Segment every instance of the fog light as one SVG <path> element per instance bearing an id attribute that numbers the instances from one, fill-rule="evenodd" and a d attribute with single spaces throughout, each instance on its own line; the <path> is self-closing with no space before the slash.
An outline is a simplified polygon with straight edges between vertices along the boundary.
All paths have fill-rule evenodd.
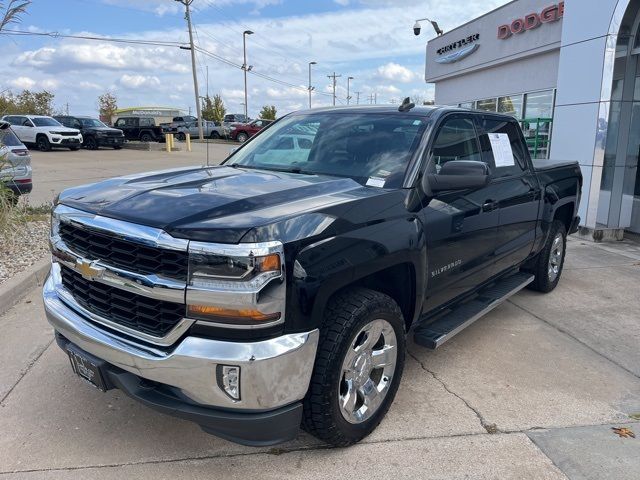
<path id="1" fill-rule="evenodd" d="M 240 400 L 240 367 L 236 366 L 218 365 L 217 370 L 217 379 L 219 387 L 232 399 L 238 401 Z"/>

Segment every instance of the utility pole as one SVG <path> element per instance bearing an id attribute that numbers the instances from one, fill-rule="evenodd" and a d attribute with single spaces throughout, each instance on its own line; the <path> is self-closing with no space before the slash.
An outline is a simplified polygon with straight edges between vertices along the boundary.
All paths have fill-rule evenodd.
<path id="1" fill-rule="evenodd" d="M 69 113 L 69 104 L 67 101 L 66 106 L 66 114 L 68 117 Z"/>
<path id="2" fill-rule="evenodd" d="M 374 99 L 374 95 L 372 94 L 370 94 L 369 97 L 369 103 L 372 104 L 373 104 Z"/>
<path id="3" fill-rule="evenodd" d="M 313 61 L 311 63 L 310 61 L 308 65 L 309 69 L 309 80 L 308 85 L 309 105 L 310 110 L 312 107 L 312 91 L 313 89 L 311 79 L 311 69 L 312 65 L 317 65 L 317 62 Z"/>
<path id="4" fill-rule="evenodd" d="M 333 106 L 337 105 L 336 104 L 336 79 L 341 77 L 343 75 L 336 75 L 335 71 L 333 74 L 334 75 L 330 75 L 326 76 L 331 79 L 332 79 L 333 91 Z"/>
<path id="5" fill-rule="evenodd" d="M 198 129 L 200 142 L 204 140 L 204 135 L 202 123 L 201 109 L 197 75 L 196 66 L 195 50 L 194 45 L 190 10 L 190 6 L 194 0 L 175 0 L 185 6 L 185 16 L 187 23 L 189 35 L 189 40 L 191 55 L 192 70 L 196 105 L 196 109 L 198 120 Z"/>
<path id="6" fill-rule="evenodd" d="M 352 97 L 350 95 L 350 81 L 355 79 L 353 78 L 355 77 L 349 76 L 347 80 L 347 105 L 350 105 L 350 101 Z"/>
<path id="7" fill-rule="evenodd" d="M 206 94 L 207 100 L 209 97 L 209 69 L 207 64 L 206 69 Z"/>
<path id="8" fill-rule="evenodd" d="M 356 93 L 355 91 L 357 100 L 357 105 L 359 105 L 360 98 L 360 94 L 363 92 L 357 91 Z"/>
<path id="9" fill-rule="evenodd" d="M 377 104 L 377 92 L 375 92 L 374 95 L 374 104 Z"/>
<path id="10" fill-rule="evenodd" d="M 246 35 L 252 35 L 254 32 L 250 30 L 245 30 L 243 33 L 243 51 L 244 61 L 243 65 L 244 77 L 244 110 L 245 120 L 248 121 L 248 104 L 247 83 L 247 75 L 248 67 L 247 63 L 246 44 Z"/>

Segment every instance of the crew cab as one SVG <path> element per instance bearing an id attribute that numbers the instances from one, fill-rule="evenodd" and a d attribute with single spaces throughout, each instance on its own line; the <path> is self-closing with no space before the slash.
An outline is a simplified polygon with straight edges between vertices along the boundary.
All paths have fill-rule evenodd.
<path id="1" fill-rule="evenodd" d="M 241 143 L 243 143 L 256 134 L 262 129 L 271 124 L 273 120 L 256 119 L 248 123 L 244 123 L 232 124 L 229 128 L 231 138 Z"/>
<path id="2" fill-rule="evenodd" d="M 5 115 L 2 120 L 11 124 L 13 130 L 20 140 L 27 145 L 35 145 L 40 151 L 49 151 L 54 147 L 59 147 L 68 148 L 73 151 L 79 150 L 83 142 L 83 138 L 79 130 L 65 127 L 59 122 L 52 117 L 39 115 Z"/>
<path id="3" fill-rule="evenodd" d="M 247 445 L 269 445 L 293 439 L 301 426 L 328 444 L 347 447 L 374 430 L 391 406 L 403 373 L 408 335 L 425 348 L 435 349 L 524 287 L 550 293 L 559 282 L 563 268 L 567 235 L 577 230 L 582 178 L 577 162 L 531 161 L 519 124 L 510 116 L 446 107 L 416 107 L 406 100 L 401 106 L 320 109 L 291 113 L 239 148 L 219 166 L 184 168 L 125 177 L 69 189 L 61 194 L 53 211 L 51 239 L 53 264 L 43 292 L 46 313 L 59 346 L 68 354 L 75 373 L 102 391 L 117 387 L 153 409 L 198 423 L 207 432 Z M 280 148 L 292 138 L 303 139 L 298 148 Z"/>
<path id="4" fill-rule="evenodd" d="M 92 150 L 96 150 L 102 147 L 107 147 L 117 149 L 121 149 L 125 141 L 125 137 L 122 130 L 109 127 L 98 119 L 85 116 L 76 116 L 62 115 L 53 117 L 65 126 L 71 128 L 78 129 L 81 133 L 83 137 L 83 146 L 88 149 Z"/>
<path id="5" fill-rule="evenodd" d="M 130 141 L 153 142 L 159 142 L 164 141 L 164 132 L 162 126 L 156 126 L 154 118 L 148 117 L 121 117 L 116 120 L 114 127 L 121 130 L 124 134 L 125 138 Z"/>

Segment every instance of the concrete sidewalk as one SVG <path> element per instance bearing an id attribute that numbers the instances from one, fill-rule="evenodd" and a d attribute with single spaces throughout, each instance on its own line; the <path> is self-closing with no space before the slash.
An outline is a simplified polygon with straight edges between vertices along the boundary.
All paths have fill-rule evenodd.
<path id="1" fill-rule="evenodd" d="M 114 390 L 104 394 L 88 387 L 72 373 L 66 356 L 52 341 L 51 330 L 44 318 L 37 290 L 1 318 L 0 366 L 0 479 L 238 478 L 361 478 L 584 479 L 640 479 L 640 424 L 630 416 L 640 413 L 640 248 L 635 244 L 595 245 L 573 239 L 569 243 L 566 269 L 560 287 L 549 296 L 524 291 L 433 353 L 412 344 L 400 392 L 388 415 L 376 432 L 356 447 L 330 450 L 302 432 L 296 440 L 277 448 L 257 449 L 239 446 L 205 434 L 192 424 L 153 412 Z M 638 439 L 622 439 L 613 434 L 612 427 L 627 426 L 638 434 Z"/>

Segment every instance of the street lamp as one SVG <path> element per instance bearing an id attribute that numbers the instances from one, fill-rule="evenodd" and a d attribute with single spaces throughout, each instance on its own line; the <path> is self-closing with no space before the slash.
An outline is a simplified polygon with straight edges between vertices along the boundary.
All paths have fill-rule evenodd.
<path id="1" fill-rule="evenodd" d="M 350 81 L 355 79 L 353 78 L 355 77 L 349 76 L 347 80 L 347 105 L 349 105 L 352 97 L 350 95 Z"/>
<path id="2" fill-rule="evenodd" d="M 244 75 L 244 100 L 245 108 L 244 112 L 245 116 L 245 120 L 248 120 L 248 109 L 247 102 L 248 98 L 247 91 L 247 74 L 248 68 L 247 64 L 246 43 L 246 35 L 252 35 L 254 32 L 250 30 L 245 30 L 243 33 L 243 50 L 244 62 L 242 67 Z"/>
<path id="3" fill-rule="evenodd" d="M 312 65 L 317 65 L 317 62 L 313 61 L 309 62 L 308 66 L 309 70 L 309 81 L 308 85 L 309 103 L 309 107 L 311 110 L 312 106 L 312 92 L 313 88 L 311 84 L 311 69 Z"/>
<path id="4" fill-rule="evenodd" d="M 427 21 L 431 23 L 437 35 L 440 36 L 444 33 L 441 29 L 436 21 L 433 21 L 427 18 L 422 18 L 424 19 L 418 19 L 414 25 L 413 29 L 416 36 L 419 36 L 421 32 L 421 26 L 420 22 L 423 21 Z"/>

